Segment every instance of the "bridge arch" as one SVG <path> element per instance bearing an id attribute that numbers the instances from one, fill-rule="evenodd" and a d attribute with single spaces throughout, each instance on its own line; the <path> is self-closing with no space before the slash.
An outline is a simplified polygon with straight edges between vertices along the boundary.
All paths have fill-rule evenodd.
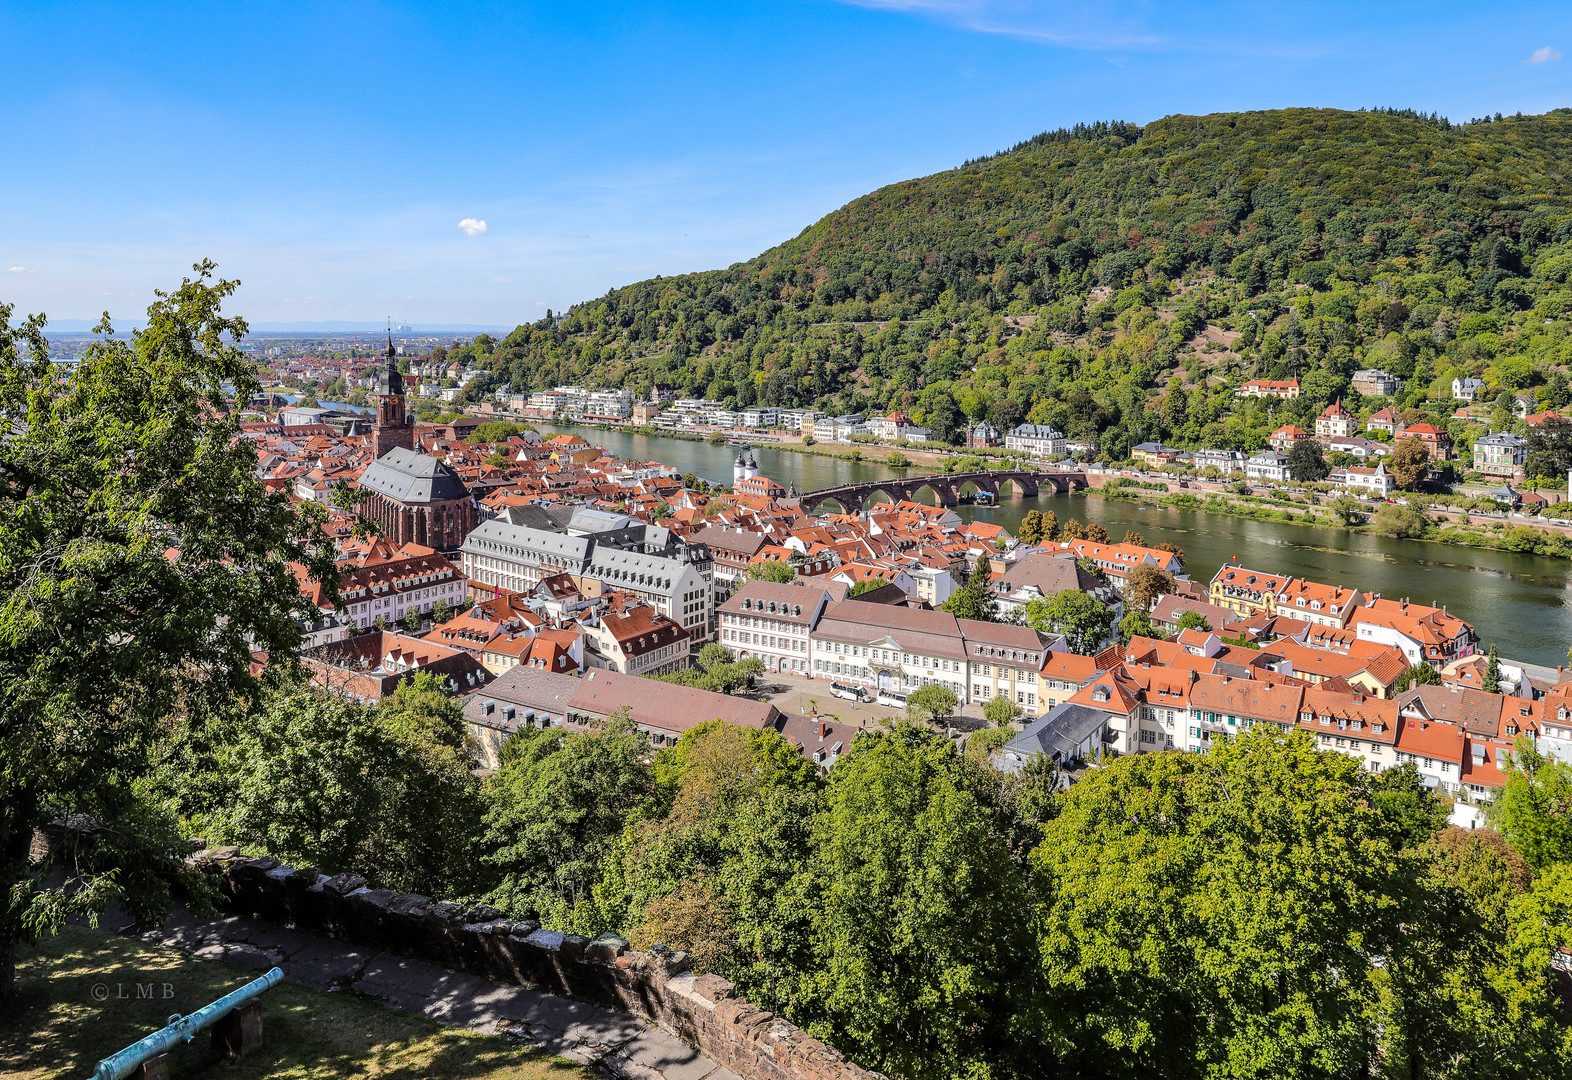
<path id="1" fill-rule="evenodd" d="M 833 494 L 811 495 L 811 505 L 804 499 L 804 508 L 811 514 L 816 516 L 824 513 L 859 514 L 864 506 L 861 500 L 849 495 Z"/>
<path id="2" fill-rule="evenodd" d="M 1020 474 L 1005 477 L 999 480 L 996 486 L 996 494 L 1001 498 L 1005 497 L 1007 493 L 1016 496 L 1026 497 L 1038 495 L 1040 491 L 1037 481 L 1032 477 Z"/>

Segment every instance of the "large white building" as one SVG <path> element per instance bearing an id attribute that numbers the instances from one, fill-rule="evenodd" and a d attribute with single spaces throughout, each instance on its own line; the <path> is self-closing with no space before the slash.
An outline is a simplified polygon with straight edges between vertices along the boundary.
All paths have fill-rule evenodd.
<path id="1" fill-rule="evenodd" d="M 511 507 L 498 517 L 481 524 L 468 535 L 461 549 L 462 563 L 474 594 L 483 595 L 494 589 L 533 593 L 543 577 L 566 572 L 586 597 L 613 590 L 635 595 L 688 631 L 695 648 L 709 639 L 713 602 L 713 561 L 705 544 L 686 544 L 667 529 L 603 511 L 578 509 L 563 523 L 536 507 Z"/>
<path id="2" fill-rule="evenodd" d="M 750 579 L 719 608 L 719 641 L 739 658 L 756 657 L 763 661 L 767 671 L 807 676 L 810 665 L 810 634 L 829 602 L 829 594 L 825 589 L 808 584 L 777 583 Z"/>
<path id="3" fill-rule="evenodd" d="M 1041 458 L 1064 456 L 1067 452 L 1067 437 L 1061 432 L 1048 425 L 1023 423 L 1006 434 L 1004 442 L 1006 449 L 1020 451 Z"/>
<path id="4" fill-rule="evenodd" d="M 849 600 L 828 606 L 811 633 L 812 676 L 874 689 L 882 698 L 899 703 L 917 688 L 937 683 L 953 690 L 961 704 L 984 703 L 997 697 L 1008 697 L 1030 714 L 1042 704 L 1040 675 L 1051 651 L 1063 648 L 1063 640 L 1025 627 L 958 619 L 944 612 Z"/>

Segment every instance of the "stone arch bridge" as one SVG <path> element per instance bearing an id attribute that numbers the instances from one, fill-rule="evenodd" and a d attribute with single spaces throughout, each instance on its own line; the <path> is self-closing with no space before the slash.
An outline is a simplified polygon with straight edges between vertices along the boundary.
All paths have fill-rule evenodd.
<path id="1" fill-rule="evenodd" d="M 931 489 L 939 506 L 952 507 L 958 504 L 968 488 L 999 498 L 1012 491 L 1023 496 L 1036 496 L 1046 489 L 1066 493 L 1087 488 L 1085 476 L 1079 472 L 1012 470 L 985 470 L 974 472 L 928 475 L 838 485 L 804 494 L 799 501 L 802 508 L 813 513 L 825 502 L 835 502 L 847 513 L 862 513 L 875 495 L 882 492 L 892 502 L 921 501 L 916 496 L 924 489 Z"/>

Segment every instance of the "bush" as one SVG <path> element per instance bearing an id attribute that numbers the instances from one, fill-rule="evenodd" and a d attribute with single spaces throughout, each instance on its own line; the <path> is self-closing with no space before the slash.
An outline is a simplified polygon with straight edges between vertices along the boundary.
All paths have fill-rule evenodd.
<path id="1" fill-rule="evenodd" d="M 1381 535 L 1396 538 L 1423 538 L 1430 529 L 1430 522 L 1423 514 L 1413 508 L 1392 504 L 1385 504 L 1376 512 L 1371 522 L 1371 531 Z"/>

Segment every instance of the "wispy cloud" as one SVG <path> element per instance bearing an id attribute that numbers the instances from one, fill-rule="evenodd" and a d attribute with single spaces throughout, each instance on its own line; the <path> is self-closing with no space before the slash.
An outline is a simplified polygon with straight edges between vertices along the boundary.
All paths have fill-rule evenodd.
<path id="1" fill-rule="evenodd" d="M 471 217 L 460 220 L 457 227 L 468 236 L 472 237 L 484 234 L 488 231 L 488 223 L 484 220 Z"/>
<path id="2" fill-rule="evenodd" d="M 974 32 L 1013 37 L 1048 44 L 1087 49 L 1160 47 L 1172 43 L 1122 12 L 1123 5 L 1097 0 L 933 0 L 841 0 L 855 6 L 927 17 Z"/>
<path id="3" fill-rule="evenodd" d="M 1544 46 L 1533 51 L 1522 63 L 1532 65 L 1538 65 L 1563 59 L 1561 51 L 1551 46 Z"/>
<path id="4" fill-rule="evenodd" d="M 28 272 L 26 268 L 21 266 L 13 266 L 7 268 L 7 272 L 12 273 L 24 273 Z"/>

